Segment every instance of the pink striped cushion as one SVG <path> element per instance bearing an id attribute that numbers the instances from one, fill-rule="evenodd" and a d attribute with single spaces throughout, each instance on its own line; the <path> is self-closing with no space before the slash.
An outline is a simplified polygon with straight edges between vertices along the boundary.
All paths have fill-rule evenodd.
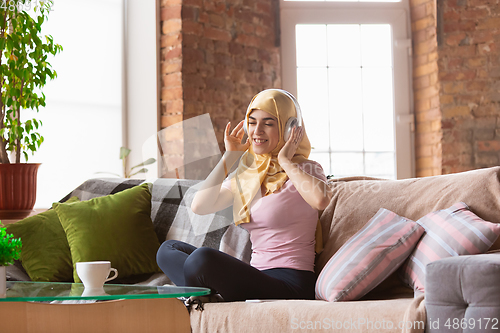
<path id="1" fill-rule="evenodd" d="M 421 218 L 417 222 L 425 228 L 426 232 L 406 262 L 401 268 L 401 274 L 404 281 L 414 289 L 424 292 L 425 268 L 427 264 L 436 260 L 448 257 L 463 255 L 468 255 L 484 253 L 491 247 L 500 234 L 500 224 L 493 223 L 485 221 L 470 211 L 466 203 L 460 202 L 446 209 L 430 213 Z"/>
<path id="2" fill-rule="evenodd" d="M 405 261 L 425 230 L 415 222 L 400 216 L 388 210 L 381 208 L 360 231 L 350 238 L 335 254 L 328 262 L 322 270 L 316 283 L 316 298 L 331 301 L 344 301 L 357 300 L 374 288 L 399 267 Z"/>

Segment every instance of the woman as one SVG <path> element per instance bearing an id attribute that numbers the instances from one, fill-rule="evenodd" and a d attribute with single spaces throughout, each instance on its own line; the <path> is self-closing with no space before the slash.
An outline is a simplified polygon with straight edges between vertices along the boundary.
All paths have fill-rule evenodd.
<path id="1" fill-rule="evenodd" d="M 164 242 L 158 252 L 157 259 L 159 266 L 177 286 L 210 287 L 214 293 L 219 293 L 225 301 L 232 301 L 252 299 L 314 299 L 315 276 L 314 272 L 315 240 L 317 232 L 318 212 L 328 205 L 330 196 L 323 171 L 318 163 L 307 160 L 311 148 L 303 127 L 293 127 L 288 141 L 284 140 L 285 125 L 290 117 L 301 117 L 296 110 L 298 104 L 292 95 L 283 90 L 271 89 L 263 91 L 255 96 L 247 109 L 246 120 L 248 139 L 242 144 L 245 120 L 241 121 L 232 131 L 230 122 L 226 126 L 224 139 L 226 151 L 222 159 L 207 178 L 193 200 L 191 207 L 196 214 L 209 214 L 226 208 L 233 204 L 234 222 L 249 231 L 252 244 L 252 257 L 250 265 L 219 251 L 209 248 L 198 248 L 179 241 L 171 240 Z M 237 170 L 226 181 L 227 171 L 240 159 Z"/>

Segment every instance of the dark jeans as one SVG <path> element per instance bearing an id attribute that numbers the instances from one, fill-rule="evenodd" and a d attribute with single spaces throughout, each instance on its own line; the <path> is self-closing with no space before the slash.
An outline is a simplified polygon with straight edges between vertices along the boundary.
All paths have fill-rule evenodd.
<path id="1" fill-rule="evenodd" d="M 227 301 L 238 301 L 250 299 L 315 299 L 314 289 L 316 278 L 314 272 L 285 268 L 274 268 L 261 271 L 229 255 L 214 249 L 205 247 L 197 248 L 184 242 L 173 240 L 167 240 L 161 246 L 157 254 L 157 262 L 164 273 L 178 286 L 206 287 L 211 289 L 213 293 L 218 293 Z"/>

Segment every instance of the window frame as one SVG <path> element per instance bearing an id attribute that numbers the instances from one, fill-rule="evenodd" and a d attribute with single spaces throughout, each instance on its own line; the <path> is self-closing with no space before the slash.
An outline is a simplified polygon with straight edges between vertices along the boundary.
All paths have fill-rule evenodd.
<path id="1" fill-rule="evenodd" d="M 415 177 L 414 139 L 414 121 L 411 64 L 411 29 L 409 17 L 409 1 L 377 3 L 370 2 L 290 1 L 280 0 L 281 55 L 282 69 L 282 88 L 289 91 L 300 99 L 297 95 L 297 72 L 295 30 L 295 24 L 390 24 L 393 32 L 393 48 L 394 118 L 395 143 L 396 179 L 402 179 Z"/>

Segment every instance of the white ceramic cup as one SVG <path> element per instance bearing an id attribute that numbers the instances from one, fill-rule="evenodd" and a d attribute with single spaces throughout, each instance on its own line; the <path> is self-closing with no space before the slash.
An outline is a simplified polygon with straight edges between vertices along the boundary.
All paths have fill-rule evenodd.
<path id="1" fill-rule="evenodd" d="M 91 262 L 76 262 L 76 269 L 77 273 L 85 288 L 86 289 L 102 289 L 105 282 L 115 279 L 118 275 L 118 271 L 114 268 L 111 267 L 111 261 L 95 261 Z M 111 271 L 115 272 L 113 276 L 109 277 Z"/>

